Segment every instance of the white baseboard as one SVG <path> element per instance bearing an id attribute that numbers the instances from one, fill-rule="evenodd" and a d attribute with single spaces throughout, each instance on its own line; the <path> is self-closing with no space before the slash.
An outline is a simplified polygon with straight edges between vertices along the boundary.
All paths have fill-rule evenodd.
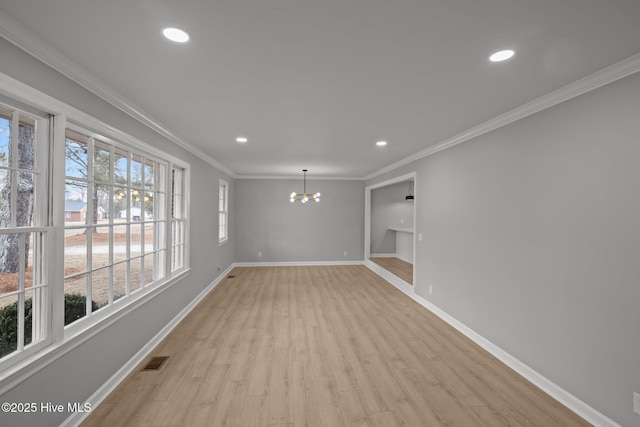
<path id="1" fill-rule="evenodd" d="M 370 258 L 384 258 L 393 257 L 397 257 L 397 254 L 395 253 L 372 253 L 371 255 L 370 253 Z"/>
<path id="2" fill-rule="evenodd" d="M 382 267 L 374 262 L 369 260 L 365 260 L 365 266 L 372 270 L 380 276 L 401 290 L 407 295 L 412 296 L 414 292 L 412 285 Z"/>
<path id="3" fill-rule="evenodd" d="M 92 411 L 96 409 L 99 405 L 153 350 L 196 306 L 206 295 L 218 285 L 221 280 L 225 278 L 235 265 L 232 264 L 212 282 L 195 298 L 184 308 L 148 342 L 124 365 L 106 382 L 85 401 L 91 404 Z M 61 425 L 61 427 L 70 427 L 79 425 L 85 418 L 89 416 L 90 412 L 76 412 L 67 418 Z"/>
<path id="4" fill-rule="evenodd" d="M 579 399 L 524 363 L 462 323 L 416 293 L 413 287 L 370 261 L 365 261 L 365 265 L 375 272 L 404 293 L 453 327 L 535 385 L 582 418 L 597 427 L 622 427 L 617 423 Z"/>

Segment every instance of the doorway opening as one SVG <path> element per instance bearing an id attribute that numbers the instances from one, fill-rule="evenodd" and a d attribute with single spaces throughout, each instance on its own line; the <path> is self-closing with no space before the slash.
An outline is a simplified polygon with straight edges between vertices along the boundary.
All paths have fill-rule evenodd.
<path id="1" fill-rule="evenodd" d="M 407 290 L 412 289 L 415 281 L 415 219 L 416 207 L 412 197 L 415 193 L 416 173 L 412 172 L 369 186 L 365 188 L 365 262 L 369 267 L 397 285 Z"/>

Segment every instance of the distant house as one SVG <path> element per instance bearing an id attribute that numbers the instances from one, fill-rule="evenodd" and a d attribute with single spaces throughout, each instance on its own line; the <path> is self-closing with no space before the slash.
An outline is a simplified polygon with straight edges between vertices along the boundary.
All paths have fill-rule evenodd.
<path id="1" fill-rule="evenodd" d="M 134 221 L 140 221 L 142 213 L 142 210 L 139 208 L 131 208 L 131 220 Z M 127 211 L 126 209 L 122 211 L 120 211 L 120 219 L 126 219 L 128 215 L 127 216 Z"/>
<path id="2" fill-rule="evenodd" d="M 86 222 L 87 207 L 87 203 L 80 201 L 65 201 L 65 222 Z M 97 212 L 98 220 L 106 219 L 106 212 L 104 208 L 98 206 Z"/>

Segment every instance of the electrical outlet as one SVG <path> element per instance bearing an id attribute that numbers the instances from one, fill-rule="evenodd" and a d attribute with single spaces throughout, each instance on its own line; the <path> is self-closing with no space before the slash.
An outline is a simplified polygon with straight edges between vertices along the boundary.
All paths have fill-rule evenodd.
<path id="1" fill-rule="evenodd" d="M 418 233 L 418 241 L 422 241 L 422 233 Z"/>
<path id="2" fill-rule="evenodd" d="M 344 251 L 343 255 L 346 257 L 347 255 L 348 257 L 348 251 Z"/>
<path id="3" fill-rule="evenodd" d="M 636 414 L 640 415 L 640 393 L 633 392 L 633 409 Z"/>
<path id="4" fill-rule="evenodd" d="M 401 219 L 400 222 L 400 224 L 404 224 L 404 219 Z"/>
<path id="5" fill-rule="evenodd" d="M 429 294 L 431 295 L 433 292 L 432 285 L 429 285 L 428 290 Z"/>
<path id="6" fill-rule="evenodd" d="M 260 250 L 258 253 L 258 257 L 262 257 L 262 253 Z"/>

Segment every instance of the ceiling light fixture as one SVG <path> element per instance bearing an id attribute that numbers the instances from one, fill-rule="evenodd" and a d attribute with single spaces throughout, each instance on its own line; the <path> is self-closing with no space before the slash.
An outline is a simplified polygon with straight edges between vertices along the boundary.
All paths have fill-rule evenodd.
<path id="1" fill-rule="evenodd" d="M 307 194 L 306 185 L 306 177 L 307 169 L 303 169 L 304 176 L 304 180 L 303 193 L 299 194 L 293 191 L 290 196 L 290 202 L 293 203 L 299 201 L 305 203 L 311 199 L 316 202 L 319 202 L 321 193 L 318 192 L 311 195 Z"/>
<path id="2" fill-rule="evenodd" d="M 387 145 L 387 141 L 381 140 L 376 142 L 376 145 L 380 147 L 385 146 Z"/>
<path id="3" fill-rule="evenodd" d="M 184 43 L 190 40 L 190 35 L 185 31 L 178 28 L 168 27 L 169 28 L 164 28 L 162 32 L 165 37 L 170 40 L 177 43 Z"/>
<path id="4" fill-rule="evenodd" d="M 236 140 L 236 142 L 240 143 L 244 143 L 248 142 L 248 138 L 244 137 L 237 137 Z"/>
<path id="5" fill-rule="evenodd" d="M 505 61 L 511 58 L 515 55 L 515 51 L 510 49 L 506 49 L 508 50 L 502 50 L 494 53 L 488 58 L 492 62 L 500 62 Z"/>

